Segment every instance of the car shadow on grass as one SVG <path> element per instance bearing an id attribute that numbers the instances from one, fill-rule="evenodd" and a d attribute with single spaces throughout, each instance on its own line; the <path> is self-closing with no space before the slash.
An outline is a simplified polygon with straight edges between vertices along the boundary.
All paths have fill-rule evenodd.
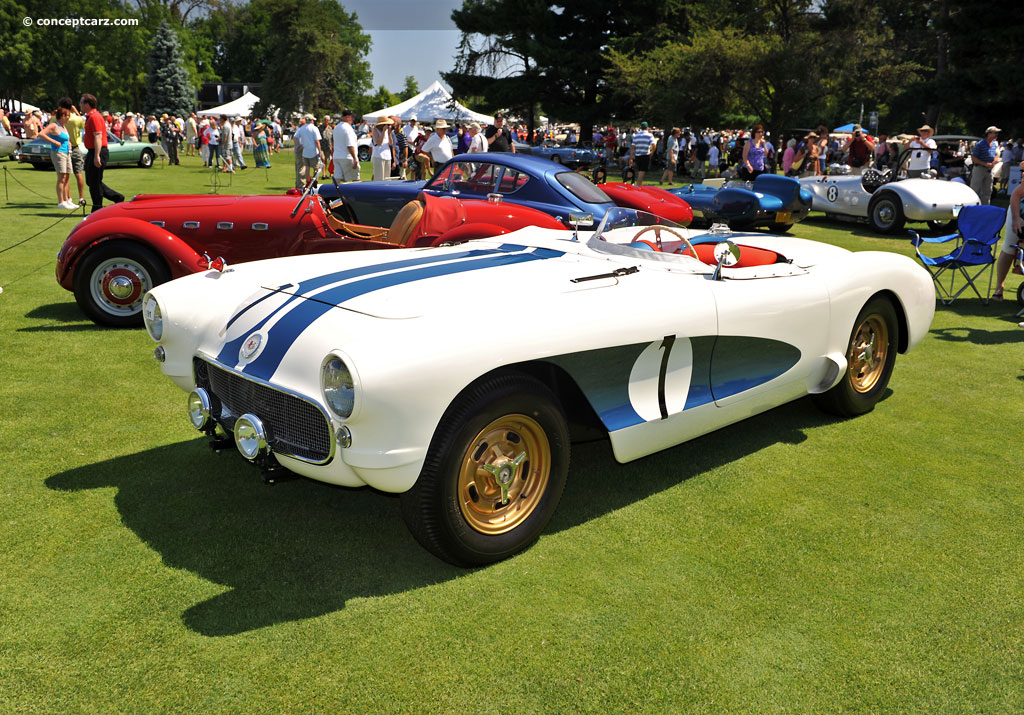
<path id="1" fill-rule="evenodd" d="M 81 311 L 74 301 L 47 304 L 34 308 L 25 314 L 25 318 L 44 321 L 52 321 L 51 324 L 29 326 L 18 329 L 18 332 L 65 332 L 98 331 L 113 330 L 111 328 L 98 325 L 89 320 Z"/>
<path id="2" fill-rule="evenodd" d="M 225 592 L 190 607 L 181 615 L 184 625 L 208 637 L 233 635 L 274 624 L 319 616 L 344 608 L 349 599 L 397 594 L 450 580 L 468 573 L 435 559 L 415 542 L 403 524 L 398 497 L 368 489 L 347 489 L 300 478 L 265 487 L 256 469 L 232 452 L 211 454 L 203 437 L 57 473 L 46 480 L 47 488 L 67 492 L 116 486 L 115 502 L 124 523 L 167 564 L 228 588 Z M 798 444 L 807 438 L 804 430 L 836 420 L 819 412 L 808 400 L 801 400 L 655 455 L 622 466 L 614 461 L 607 440 L 574 445 L 568 486 L 547 533 L 568 530 L 776 443 Z"/>

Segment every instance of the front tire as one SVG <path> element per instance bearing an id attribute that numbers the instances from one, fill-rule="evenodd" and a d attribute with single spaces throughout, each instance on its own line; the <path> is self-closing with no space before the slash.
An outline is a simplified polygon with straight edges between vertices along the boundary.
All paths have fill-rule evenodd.
<path id="1" fill-rule="evenodd" d="M 786 233 L 791 230 L 794 224 L 792 223 L 773 223 L 769 225 L 769 230 L 774 233 Z"/>
<path id="2" fill-rule="evenodd" d="M 142 298 L 148 290 L 169 280 L 169 271 L 161 258 L 148 248 L 130 241 L 120 240 L 106 242 L 91 250 L 79 263 L 75 271 L 74 284 L 74 295 L 83 313 L 97 324 L 113 327 L 136 327 L 142 325 Z"/>
<path id="3" fill-rule="evenodd" d="M 873 229 L 878 233 L 891 234 L 901 230 L 904 226 L 905 220 L 901 202 L 898 196 L 890 191 L 874 195 L 869 204 L 869 219 Z"/>
<path id="4" fill-rule="evenodd" d="M 421 545 L 443 560 L 459 566 L 480 566 L 505 559 L 534 543 L 554 513 L 567 481 L 570 448 L 566 418 L 554 395 L 543 383 L 523 373 L 505 373 L 482 378 L 464 390 L 449 406 L 435 431 L 421 475 L 412 489 L 401 495 L 402 514 L 412 534 Z"/>
<path id="5" fill-rule="evenodd" d="M 154 152 L 146 148 L 141 154 L 138 163 L 139 167 L 144 168 L 151 168 L 154 162 Z"/>
<path id="6" fill-rule="evenodd" d="M 366 162 L 370 161 L 370 149 L 364 146 L 357 149 L 358 158 L 360 162 Z"/>
<path id="7" fill-rule="evenodd" d="M 853 417 L 871 411 L 886 389 L 893 370 L 899 338 L 899 324 L 893 304 L 887 298 L 875 297 L 866 304 L 857 317 L 848 345 L 847 354 L 848 367 L 839 383 L 825 393 L 813 396 L 817 405 L 826 412 L 845 417 Z"/>

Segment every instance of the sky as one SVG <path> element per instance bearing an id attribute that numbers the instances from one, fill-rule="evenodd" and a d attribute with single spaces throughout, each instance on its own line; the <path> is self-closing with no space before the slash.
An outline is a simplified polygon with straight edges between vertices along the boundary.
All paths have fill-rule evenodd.
<path id="1" fill-rule="evenodd" d="M 451 19 L 452 10 L 462 6 L 462 0 L 436 0 L 430 4 L 415 0 L 340 0 L 347 11 L 356 13 L 359 23 L 374 42 L 368 57 L 373 75 L 373 88 L 383 84 L 393 92 L 399 92 L 404 86 L 404 77 L 411 75 L 416 79 L 422 91 L 435 80 L 441 80 L 440 72 L 452 69 L 460 34 Z"/>

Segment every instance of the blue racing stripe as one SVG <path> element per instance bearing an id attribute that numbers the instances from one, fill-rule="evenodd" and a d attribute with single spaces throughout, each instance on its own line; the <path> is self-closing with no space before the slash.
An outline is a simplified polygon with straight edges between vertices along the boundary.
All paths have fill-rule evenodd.
<path id="1" fill-rule="evenodd" d="M 532 252 L 507 252 L 503 255 L 492 255 L 461 262 L 421 267 L 407 271 L 376 276 L 334 287 L 308 300 L 303 300 L 289 311 L 269 331 L 263 352 L 242 370 L 247 374 L 269 380 L 297 338 L 318 319 L 334 307 L 354 298 L 379 290 L 411 282 L 460 273 L 547 259 L 562 256 L 562 252 L 545 249 L 538 249 Z M 225 357 L 226 345 L 221 354 L 232 364 L 237 361 L 237 347 L 233 355 L 229 352 Z M 239 347 L 244 338 L 239 338 Z"/>
<path id="2" fill-rule="evenodd" d="M 423 256 L 399 261 L 377 264 L 339 271 L 308 279 L 299 283 L 294 292 L 301 294 L 315 290 L 333 283 L 387 271 L 440 262 L 523 250 L 522 246 L 504 244 L 497 249 L 480 249 L 437 255 Z M 240 317 L 263 300 L 275 293 L 271 292 L 252 302 L 236 313 L 226 324 L 225 331 L 231 327 Z M 268 318 L 301 296 L 293 296 L 272 313 Z M 280 290 L 289 284 L 275 290 Z"/>

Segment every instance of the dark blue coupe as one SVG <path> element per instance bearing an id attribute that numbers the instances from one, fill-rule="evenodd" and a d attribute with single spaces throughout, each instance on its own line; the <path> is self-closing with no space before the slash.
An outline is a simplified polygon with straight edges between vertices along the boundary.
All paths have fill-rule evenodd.
<path id="1" fill-rule="evenodd" d="M 703 184 L 693 184 L 668 191 L 689 203 L 693 211 L 695 223 L 725 223 L 735 230 L 747 230 L 757 227 L 766 227 L 775 232 L 781 233 L 789 230 L 793 224 L 804 219 L 811 208 L 812 194 L 795 179 L 774 174 L 763 174 L 755 178 L 754 182 L 730 181 L 723 185 Z"/>
<path id="2" fill-rule="evenodd" d="M 532 156 L 497 152 L 458 155 L 439 168 L 434 177 L 427 181 L 410 181 L 390 180 L 339 184 L 325 183 L 318 191 L 329 202 L 340 197 L 344 204 L 334 212 L 345 220 L 366 225 L 389 226 L 400 209 L 415 198 L 421 191 L 435 196 L 454 196 L 462 200 L 473 199 L 487 200 L 489 196 L 499 195 L 502 201 L 528 206 L 553 216 L 567 224 L 570 212 L 592 213 L 596 225 L 615 204 L 607 194 L 585 177 L 556 162 Z"/>

